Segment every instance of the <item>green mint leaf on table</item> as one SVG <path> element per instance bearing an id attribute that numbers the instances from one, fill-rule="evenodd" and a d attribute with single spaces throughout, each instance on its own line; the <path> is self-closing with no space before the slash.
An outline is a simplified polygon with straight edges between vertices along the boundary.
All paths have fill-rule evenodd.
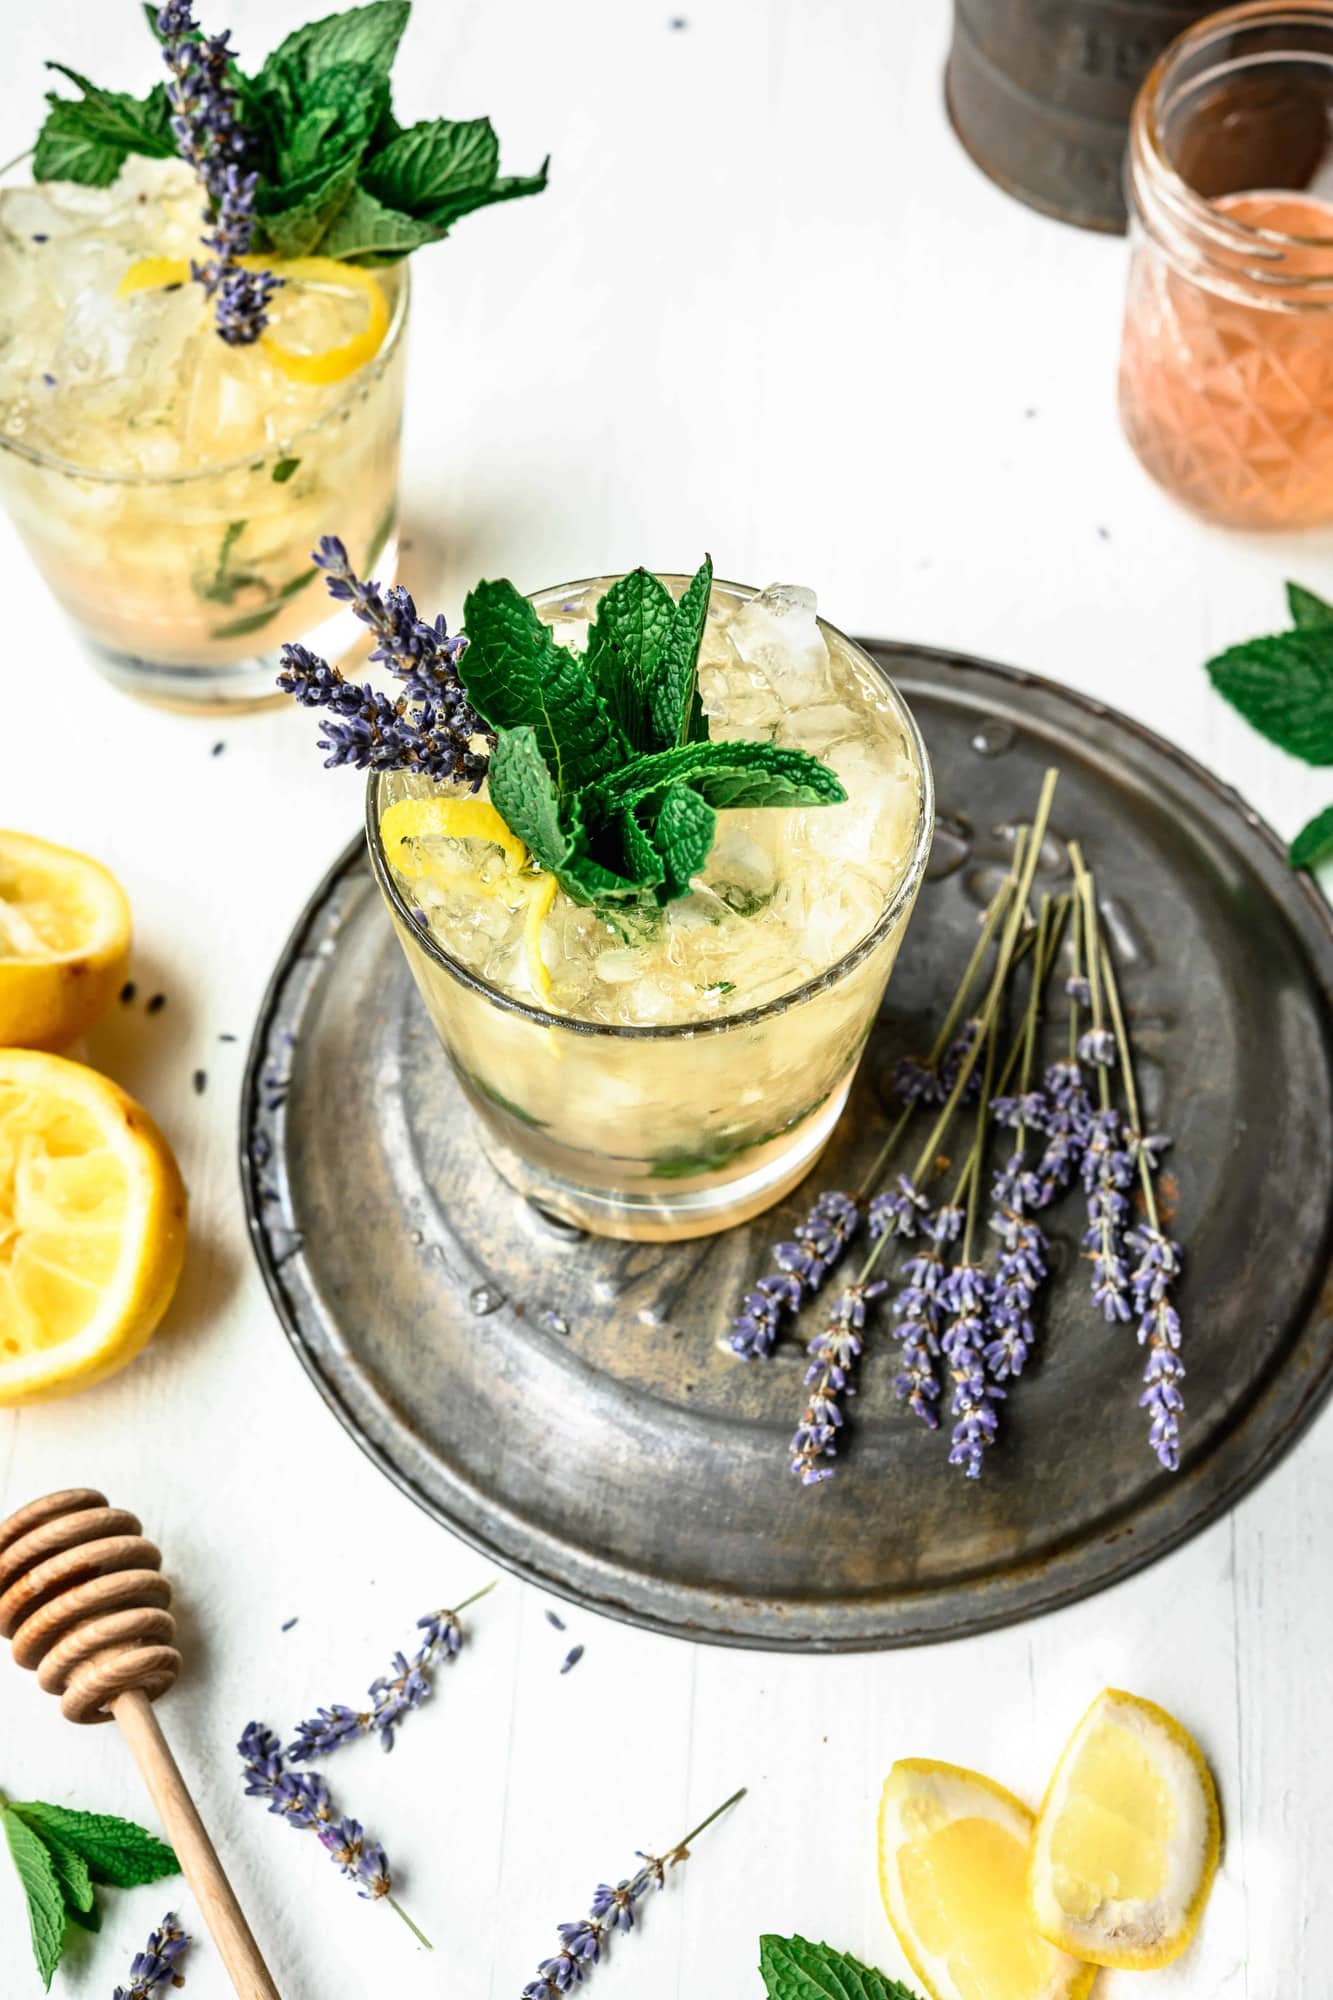
<path id="1" fill-rule="evenodd" d="M 7 1811 L 44 1840 L 50 1836 L 70 1848 L 86 1863 L 92 1882 L 125 1888 L 146 1884 L 179 1873 L 179 1864 L 172 1849 L 145 1829 L 117 1816 L 85 1812 L 42 1802 L 13 1803 Z"/>
<path id="2" fill-rule="evenodd" d="M 166 158 L 176 156 L 176 143 L 169 124 L 170 112 L 164 87 L 158 84 L 143 101 L 122 93 L 106 91 L 62 63 L 47 64 L 75 84 L 83 94 L 78 101 L 47 92 L 48 114 L 38 135 L 33 158 L 33 177 L 38 181 L 62 179 L 102 188 L 112 184 L 131 152 Z"/>
<path id="3" fill-rule="evenodd" d="M 1209 661 L 1206 667 L 1215 687 L 1259 731 L 1283 749 L 1313 765 L 1333 764 L 1333 629 L 1308 628 L 1250 641 L 1232 648 Z"/>
<path id="4" fill-rule="evenodd" d="M 650 725 L 648 692 L 657 671 L 677 609 L 668 589 L 642 567 L 616 581 L 601 599 L 589 633 L 585 664 L 631 748 L 639 752 L 655 747 Z"/>
<path id="5" fill-rule="evenodd" d="M 56 1868 L 43 1842 L 11 1806 L 0 1812 L 8 1846 L 26 1898 L 33 1953 L 44 1985 L 48 1990 L 62 1951 L 66 1924 L 66 1905 Z"/>
<path id="6" fill-rule="evenodd" d="M 698 691 L 697 663 L 710 599 L 713 571 L 708 555 L 675 608 L 660 659 L 649 686 L 649 707 L 655 747 L 662 750 L 707 738 L 707 725 Z"/>
<path id="7" fill-rule="evenodd" d="M 1291 867 L 1310 869 L 1333 856 L 1333 805 L 1324 809 L 1307 823 L 1291 842 L 1288 852 L 1288 859 Z"/>
<path id="8" fill-rule="evenodd" d="M 769 2000 L 918 2000 L 909 1988 L 825 1944 L 816 1944 L 797 1936 L 786 1938 L 769 1934 L 760 1939 L 760 1967 Z"/>
<path id="9" fill-rule="evenodd" d="M 628 756 L 628 746 L 598 693 L 582 659 L 558 645 L 532 605 L 507 580 L 479 583 L 465 600 L 464 620 L 469 642 L 458 666 L 470 702 L 495 731 L 531 726 L 542 759 L 550 771 L 561 799 L 621 765 Z"/>
<path id="10" fill-rule="evenodd" d="M 1289 610 L 1294 626 L 1299 629 L 1318 629 L 1333 626 L 1333 606 L 1305 587 L 1289 581 L 1286 585 L 1286 593 Z"/>

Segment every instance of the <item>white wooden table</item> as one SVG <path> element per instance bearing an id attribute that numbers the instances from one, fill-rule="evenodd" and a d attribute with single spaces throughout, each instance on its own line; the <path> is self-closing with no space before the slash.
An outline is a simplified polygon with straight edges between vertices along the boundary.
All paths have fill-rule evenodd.
<path id="1" fill-rule="evenodd" d="M 752 1791 L 598 1976 L 597 1992 L 653 2000 L 758 1996 L 758 1934 L 799 1929 L 904 1974 L 874 1883 L 873 1821 L 882 1776 L 896 1755 L 929 1754 L 979 1766 L 1032 1799 L 1076 1714 L 1106 1682 L 1151 1693 L 1195 1728 L 1221 1780 L 1227 1859 L 1199 1946 L 1153 1984 L 1107 1974 L 1102 1994 L 1320 2000 L 1333 1956 L 1333 1750 L 1325 1698 L 1333 1625 L 1325 1526 L 1333 1477 L 1333 1414 L 1231 1518 L 1146 1574 L 1073 1610 L 985 1638 L 926 1651 L 820 1661 L 690 1648 L 567 1610 L 567 1638 L 548 1627 L 543 1596 L 507 1577 L 477 1615 L 476 1640 L 387 1760 L 367 1743 L 329 1764 L 336 1796 L 386 1840 L 406 1903 L 440 1948 L 426 1958 L 387 1911 L 361 1903 L 320 1852 L 241 1795 L 232 1743 L 251 1715 L 285 1729 L 320 1701 L 357 1699 L 426 1609 L 463 1597 L 491 1571 L 390 1488 L 325 1410 L 282 1337 L 246 1244 L 234 1157 L 240 1065 L 264 981 L 299 906 L 359 819 L 360 783 L 319 769 L 311 716 L 278 712 L 221 723 L 141 710 L 95 679 L 1 523 L 0 584 L 9 635 L 0 721 L 0 820 L 99 854 L 131 892 L 139 995 L 167 994 L 161 1013 L 116 1007 L 89 1056 L 151 1105 L 178 1149 L 193 1197 L 193 1246 L 181 1295 L 147 1357 L 88 1395 L 0 1419 L 0 1512 L 56 1485 L 95 1483 L 141 1513 L 179 1579 L 188 1673 L 162 1712 L 287 1996 L 347 2000 L 380 1993 L 513 2000 L 565 1919 L 640 1846 L 667 1845 L 738 1783 Z M 524 588 L 637 563 L 689 570 L 709 547 L 723 575 L 808 582 L 843 628 L 972 649 L 1031 667 L 1117 702 L 1208 762 L 1289 835 L 1328 795 L 1324 780 L 1260 744 L 1209 691 L 1200 662 L 1221 644 L 1280 624 L 1282 576 L 1333 584 L 1328 538 L 1289 543 L 1213 532 L 1174 509 L 1143 477 L 1117 432 L 1112 390 L 1125 245 L 1042 221 L 985 183 L 952 140 L 941 105 L 947 0 L 870 7 L 864 0 L 420 0 L 401 65 L 400 112 L 493 115 L 512 171 L 554 155 L 548 194 L 475 219 L 416 259 L 406 489 L 413 581 L 452 618 L 478 575 L 508 573 Z M 155 70 L 134 0 L 11 0 L 0 79 L 0 152 L 17 152 L 36 130 L 46 56 L 136 91 Z M 10 1792 L 140 1815 L 147 1809 L 113 1732 L 76 1732 L 6 1663 L 0 1685 L 0 1784 Z M 105 1997 L 169 1901 L 193 1914 L 180 1885 L 109 1895 L 103 1939 L 71 1948 L 59 1991 Z M 297 0 L 211 0 L 203 15 L 254 58 L 308 10 Z M 0 1864 L 0 1996 L 36 1993 L 16 1884 Z M 202 1942 L 188 1967 L 194 2000 L 225 1995 L 218 1962 Z M 562 1653 L 577 1639 L 587 1655 L 561 1678 Z"/>

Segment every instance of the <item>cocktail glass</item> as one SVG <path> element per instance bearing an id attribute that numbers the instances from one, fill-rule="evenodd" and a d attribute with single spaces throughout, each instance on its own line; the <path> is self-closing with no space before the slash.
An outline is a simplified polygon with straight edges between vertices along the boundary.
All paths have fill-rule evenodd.
<path id="1" fill-rule="evenodd" d="M 622 1238 L 666 1241 L 708 1234 L 744 1221 L 778 1201 L 811 1169 L 835 1127 L 876 1014 L 923 876 L 933 829 L 933 787 L 926 750 L 910 711 L 876 661 L 821 620 L 818 629 L 842 677 L 840 702 L 814 702 L 809 711 L 847 714 L 848 689 L 859 690 L 866 726 L 859 743 L 855 726 L 828 758 L 846 782 L 859 769 L 847 806 L 816 809 L 853 817 L 820 822 L 815 834 L 834 850 L 827 881 L 836 885 L 839 831 L 854 846 L 877 757 L 894 764 L 901 852 L 885 856 L 877 890 L 858 877 L 865 925 L 846 947 L 783 990 L 780 968 L 763 967 L 763 929 L 710 930 L 704 891 L 688 925 L 671 913 L 640 951 L 645 983 L 670 959 L 673 981 L 697 971 L 700 1008 L 728 1007 L 690 1020 L 607 1024 L 523 998 L 483 972 L 433 926 L 388 858 L 381 830 L 382 813 L 403 792 L 400 778 L 371 775 L 366 802 L 371 862 L 417 985 L 473 1112 L 484 1149 L 505 1180 L 540 1208 L 594 1232 Z M 612 577 L 545 590 L 531 600 L 563 638 L 586 626 Z M 744 586 L 716 582 L 700 671 L 707 706 L 720 628 L 758 593 Z M 614 971 L 634 1006 L 635 945 L 613 947 Z M 600 919 L 569 905 L 565 913 L 572 952 Z M 716 734 L 755 732 L 742 693 Z M 732 933 L 745 955 L 745 970 L 717 960 L 718 939 Z M 720 824 L 753 822 L 779 814 L 722 814 Z M 757 1005 L 736 1005 L 738 991 L 763 993 Z M 809 906 L 812 927 L 826 917 L 817 898 Z M 687 578 L 662 579 L 678 597 Z M 780 875 L 769 896 L 784 894 Z"/>

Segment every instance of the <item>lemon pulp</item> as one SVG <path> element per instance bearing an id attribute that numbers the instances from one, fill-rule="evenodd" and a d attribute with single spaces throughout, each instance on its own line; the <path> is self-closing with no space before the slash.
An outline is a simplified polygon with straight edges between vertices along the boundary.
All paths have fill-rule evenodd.
<path id="1" fill-rule="evenodd" d="M 1070 1771 L 1067 1801 L 1051 1843 L 1052 1886 L 1062 1909 L 1086 1921 L 1105 1899 L 1151 1899 L 1162 1893 L 1168 1878 L 1168 1846 L 1177 1816 L 1168 1788 L 1142 1743 L 1127 1730 L 1108 1720 L 1090 1732 Z"/>

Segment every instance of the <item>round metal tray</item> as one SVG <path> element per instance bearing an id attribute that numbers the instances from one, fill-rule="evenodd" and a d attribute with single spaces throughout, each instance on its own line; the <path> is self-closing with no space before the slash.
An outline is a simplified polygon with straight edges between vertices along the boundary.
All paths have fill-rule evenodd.
<path id="1" fill-rule="evenodd" d="M 242 1170 L 252 1242 L 282 1323 L 321 1393 L 377 1465 L 433 1515 L 497 1560 L 556 1592 L 656 1630 L 712 1641 L 814 1651 L 916 1644 L 976 1632 L 1087 1596 L 1198 1533 L 1267 1472 L 1313 1417 L 1333 1377 L 1330 1202 L 1333 1198 L 1333 923 L 1309 880 L 1286 870 L 1278 842 L 1240 800 L 1177 750 L 1110 710 L 1036 677 L 948 654 L 876 645 L 921 722 L 936 770 L 940 817 L 929 877 L 846 1116 L 805 1189 L 747 1229 L 681 1246 L 615 1244 L 554 1225 L 513 1196 L 487 1165 L 355 841 L 315 892 L 277 967 L 256 1028 L 243 1099 Z M 873 1328 L 836 1478 L 804 1490 L 787 1468 L 787 1440 L 803 1406 L 801 1342 L 791 1337 L 769 1363 L 741 1363 L 725 1345 L 735 1300 L 818 1187 L 852 1185 L 885 1131 L 886 1080 L 894 1055 L 927 1042 L 1048 762 L 1062 766 L 1052 830 L 1079 838 L 1096 864 L 1137 1044 L 1149 1125 L 1175 1135 L 1164 1182 L 1188 1259 L 1181 1296 L 1188 1375 L 1182 1470 L 1163 1475 L 1147 1447 L 1133 1330 L 1103 1326 L 1090 1309 L 1076 1197 L 1051 1220 L 1058 1254 L 1035 1357 L 1005 1406 L 1003 1432 L 979 1482 L 966 1482 L 892 1393 L 896 1351 L 887 1322 Z M 1064 860 L 1051 841 L 1038 884 L 1059 886 Z"/>

